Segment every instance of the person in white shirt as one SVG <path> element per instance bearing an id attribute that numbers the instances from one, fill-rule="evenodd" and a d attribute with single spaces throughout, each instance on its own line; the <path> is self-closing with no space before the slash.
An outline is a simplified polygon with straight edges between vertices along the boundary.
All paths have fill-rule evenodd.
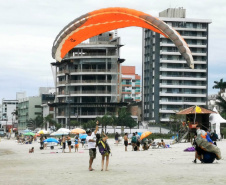
<path id="1" fill-rule="evenodd" d="M 94 132 L 91 132 L 91 130 L 87 130 L 86 132 L 88 136 L 87 135 L 86 139 L 88 146 L 90 158 L 89 161 L 89 171 L 93 171 L 94 169 L 92 167 L 93 161 L 96 157 L 96 134 L 98 130 L 98 126 L 99 122 L 97 120 L 96 124 L 96 128 Z"/>

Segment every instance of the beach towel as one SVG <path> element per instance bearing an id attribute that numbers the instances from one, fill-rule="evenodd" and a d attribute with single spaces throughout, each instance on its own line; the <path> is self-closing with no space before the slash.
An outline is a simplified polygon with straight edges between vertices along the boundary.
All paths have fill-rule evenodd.
<path id="1" fill-rule="evenodd" d="M 186 152 L 194 152 L 195 150 L 195 148 L 193 147 L 189 147 L 184 150 Z"/>

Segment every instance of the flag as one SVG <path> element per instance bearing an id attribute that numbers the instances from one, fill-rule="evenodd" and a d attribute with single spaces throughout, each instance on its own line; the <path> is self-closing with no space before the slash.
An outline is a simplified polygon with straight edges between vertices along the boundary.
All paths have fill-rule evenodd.
<path id="1" fill-rule="evenodd" d="M 197 113 L 201 113 L 202 112 L 200 107 L 198 106 L 196 106 L 195 111 Z"/>

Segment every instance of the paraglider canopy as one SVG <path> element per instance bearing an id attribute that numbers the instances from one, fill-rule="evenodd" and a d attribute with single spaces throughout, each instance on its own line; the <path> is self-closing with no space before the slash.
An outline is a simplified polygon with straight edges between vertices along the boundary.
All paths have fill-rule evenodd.
<path id="1" fill-rule="evenodd" d="M 186 43 L 179 33 L 173 29 L 173 28 L 157 18 L 143 12 L 131 9 L 125 8 L 115 7 L 107 8 L 94 11 L 83 15 L 74 20 L 67 25 L 63 29 L 57 36 L 53 44 L 52 51 L 52 57 L 60 62 L 69 51 L 74 47 L 80 43 L 90 38 L 105 32 L 120 28 L 135 26 L 145 28 L 161 34 L 167 38 L 171 39 L 185 59 L 187 63 L 190 68 L 194 68 L 194 64 L 193 59 L 191 52 Z"/>

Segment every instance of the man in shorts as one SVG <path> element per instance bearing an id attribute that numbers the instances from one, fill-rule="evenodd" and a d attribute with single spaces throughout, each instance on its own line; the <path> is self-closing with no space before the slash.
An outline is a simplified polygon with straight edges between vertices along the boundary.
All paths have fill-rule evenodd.
<path id="1" fill-rule="evenodd" d="M 96 124 L 96 128 L 94 132 L 91 132 L 91 130 L 87 130 L 86 132 L 88 136 L 87 135 L 86 139 L 88 146 L 90 159 L 89 160 L 89 171 L 93 171 L 94 169 L 92 167 L 93 160 L 96 158 L 96 134 L 98 130 L 98 126 L 99 122 L 97 120 Z"/>
<path id="2" fill-rule="evenodd" d="M 125 132 L 124 139 L 125 151 L 127 151 L 128 141 L 128 134 L 126 133 Z"/>

